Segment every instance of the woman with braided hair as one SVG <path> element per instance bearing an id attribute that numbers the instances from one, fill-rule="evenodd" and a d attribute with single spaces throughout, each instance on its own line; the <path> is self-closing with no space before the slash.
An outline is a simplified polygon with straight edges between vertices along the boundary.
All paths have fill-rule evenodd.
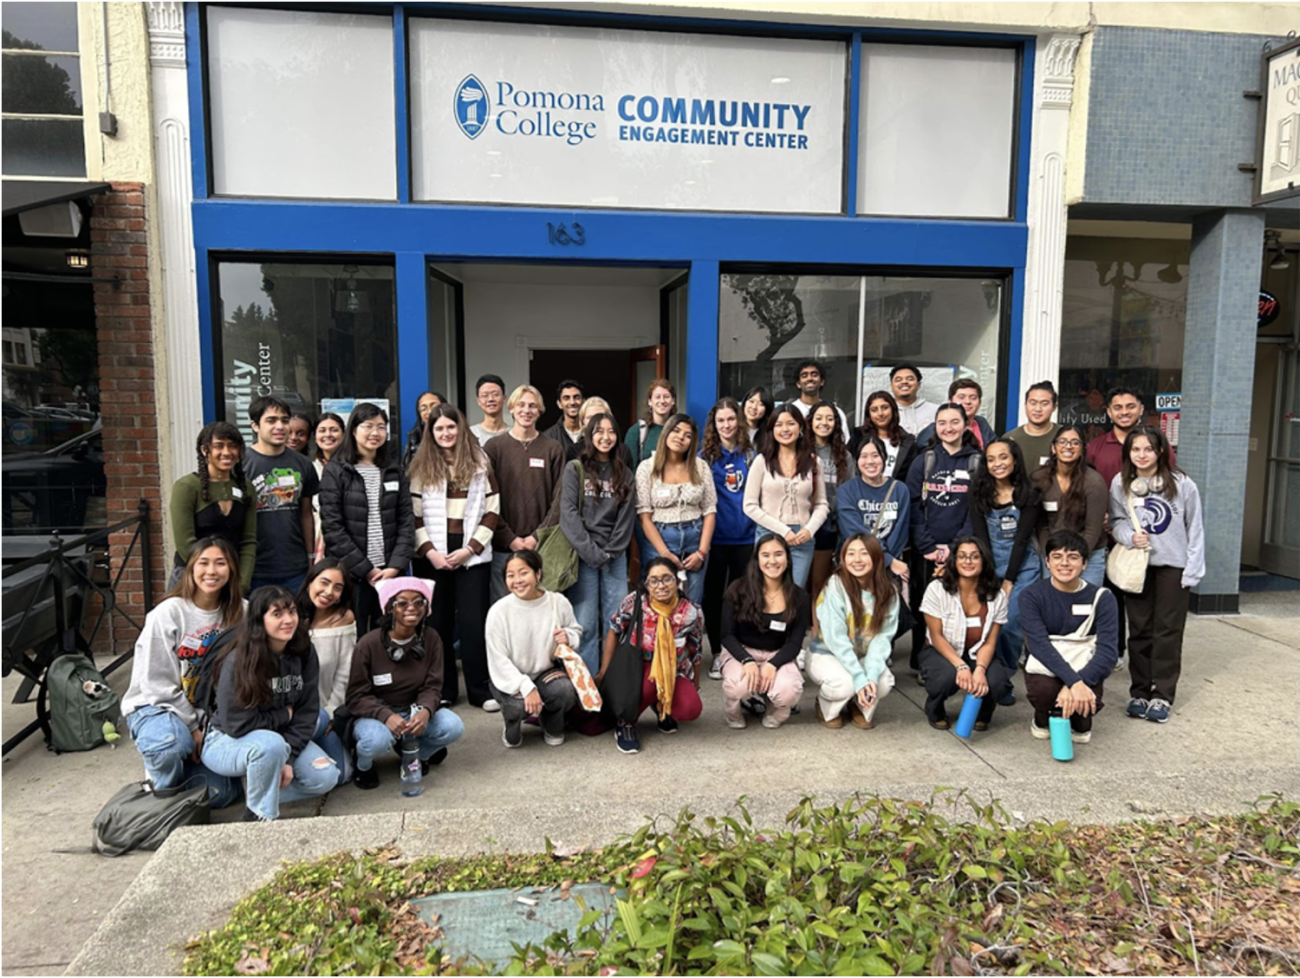
<path id="1" fill-rule="evenodd" d="M 230 422 L 213 422 L 203 427 L 196 441 L 197 470 L 177 480 L 173 487 L 169 508 L 176 551 L 168 586 L 174 586 L 184 573 L 185 557 L 199 538 L 216 537 L 226 540 L 238 554 L 242 592 L 246 593 L 253 577 L 256 554 L 256 503 L 250 486 L 246 484 L 242 463 L 244 440 L 237 427 Z"/>

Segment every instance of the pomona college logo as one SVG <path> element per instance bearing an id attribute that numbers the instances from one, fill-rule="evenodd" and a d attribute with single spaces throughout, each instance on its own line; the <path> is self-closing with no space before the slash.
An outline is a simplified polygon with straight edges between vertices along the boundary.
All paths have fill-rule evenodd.
<path id="1" fill-rule="evenodd" d="M 485 86 L 475 75 L 469 74 L 461 82 L 454 93 L 454 112 L 458 127 L 470 139 L 476 138 L 484 129 L 488 123 L 490 112 L 490 103 Z"/>

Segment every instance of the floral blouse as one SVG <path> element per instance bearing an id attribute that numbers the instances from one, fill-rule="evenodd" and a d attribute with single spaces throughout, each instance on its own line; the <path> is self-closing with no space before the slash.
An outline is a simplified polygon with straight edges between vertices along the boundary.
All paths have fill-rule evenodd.
<path id="1" fill-rule="evenodd" d="M 670 617 L 669 623 L 677 645 L 677 676 L 694 680 L 702 656 L 703 614 L 697 605 L 682 597 Z M 650 602 L 642 598 L 642 624 L 640 632 L 640 644 L 645 660 L 650 661 L 653 657 L 655 635 L 659 616 L 652 608 Z M 621 641 L 631 627 L 635 636 L 634 611 L 637 597 L 635 592 L 625 598 L 610 619 L 610 626 Z"/>

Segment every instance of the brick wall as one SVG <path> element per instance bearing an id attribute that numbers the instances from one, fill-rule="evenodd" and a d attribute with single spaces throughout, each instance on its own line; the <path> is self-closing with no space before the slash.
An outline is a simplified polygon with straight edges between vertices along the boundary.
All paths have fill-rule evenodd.
<path id="1" fill-rule="evenodd" d="M 143 186 L 137 183 L 112 183 L 112 190 L 94 199 L 91 216 L 91 267 L 95 278 L 120 277 L 120 285 L 96 284 L 94 290 L 100 376 L 101 417 L 107 485 L 107 518 L 110 526 L 136 516 L 141 498 L 149 502 L 150 552 L 146 555 L 155 602 L 161 594 L 165 580 L 159 459 L 158 419 L 155 396 L 153 335 L 150 314 L 148 254 Z M 119 608 L 140 623 L 145 615 L 143 588 L 143 562 L 139 543 L 126 561 L 133 530 L 116 533 L 110 541 L 110 560 L 114 577 L 127 561 L 118 591 Z M 134 631 L 118 616 L 113 631 L 117 652 L 125 651 L 135 641 Z"/>

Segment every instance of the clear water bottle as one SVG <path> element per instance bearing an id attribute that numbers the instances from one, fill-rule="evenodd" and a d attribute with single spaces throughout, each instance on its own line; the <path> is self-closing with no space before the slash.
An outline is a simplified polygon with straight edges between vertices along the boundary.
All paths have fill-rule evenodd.
<path id="1" fill-rule="evenodd" d="M 419 738 L 408 734 L 403 736 L 401 744 L 401 767 L 400 776 L 402 797 L 414 797 L 419 795 L 423 792 L 421 762 L 419 756 Z M 407 715 L 408 719 L 412 718 L 421 707 L 413 704 Z"/>

